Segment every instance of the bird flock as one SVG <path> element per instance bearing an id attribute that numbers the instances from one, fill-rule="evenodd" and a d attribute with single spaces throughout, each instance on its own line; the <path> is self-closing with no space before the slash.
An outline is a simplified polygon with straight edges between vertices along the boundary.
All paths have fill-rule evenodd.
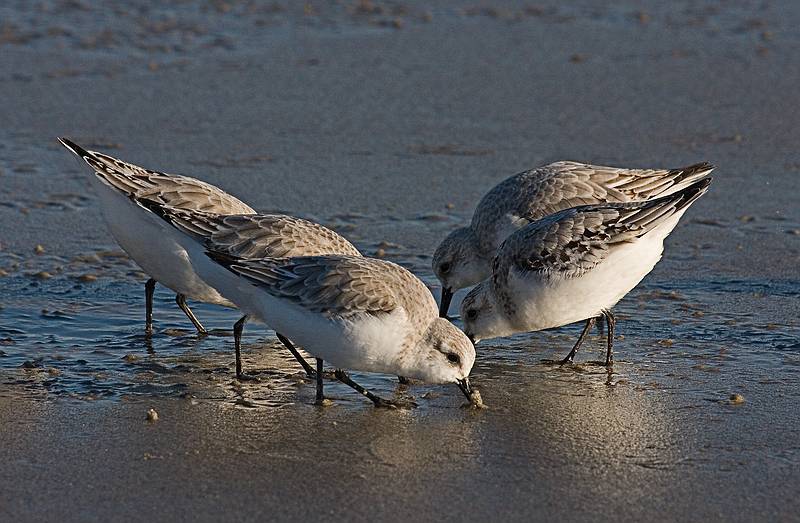
<path id="1" fill-rule="evenodd" d="M 596 321 L 607 324 L 606 366 L 612 366 L 615 319 L 611 309 L 651 271 L 663 254 L 663 242 L 689 207 L 709 189 L 712 165 L 704 162 L 680 169 L 658 170 L 626 169 L 559 161 L 512 176 L 491 189 L 480 201 L 469 225 L 451 232 L 434 252 L 432 268 L 442 285 L 440 305 L 418 277 L 393 262 L 363 256 L 349 240 L 320 224 L 284 214 L 261 214 L 220 188 L 194 178 L 145 169 L 59 138 L 59 142 L 93 168 L 92 182 L 108 228 L 120 246 L 149 276 L 145 286 L 145 332 L 153 332 L 153 293 L 157 282 L 176 292 L 176 302 L 200 334 L 208 332 L 187 304 L 187 299 L 240 309 L 242 316 L 233 326 L 236 378 L 252 379 L 242 368 L 240 348 L 244 324 L 252 318 L 270 327 L 316 384 L 316 404 L 325 405 L 324 364 L 333 365 L 335 378 L 368 398 L 376 407 L 413 408 L 414 402 L 379 397 L 352 380 L 349 370 L 397 375 L 402 382 L 412 379 L 434 384 L 455 383 L 472 406 L 483 407 L 481 395 L 468 379 L 476 357 L 477 341 L 585 322 L 577 342 L 560 364 L 570 364 Z M 460 305 L 461 330 L 447 317 L 454 292 L 472 286 Z M 312 366 L 296 345 L 315 358 Z"/>

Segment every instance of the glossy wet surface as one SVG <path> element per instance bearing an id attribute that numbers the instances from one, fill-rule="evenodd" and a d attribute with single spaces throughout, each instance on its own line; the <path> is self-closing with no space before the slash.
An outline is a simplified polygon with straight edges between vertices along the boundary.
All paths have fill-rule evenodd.
<path id="1" fill-rule="evenodd" d="M 52 395 L 91 400 L 125 398 L 133 395 L 200 398 L 247 406 L 279 406 L 308 400 L 314 385 L 305 379 L 299 366 L 264 326 L 253 322 L 245 329 L 245 369 L 258 380 L 239 383 L 233 377 L 231 325 L 238 319 L 237 312 L 203 304 L 191 304 L 212 334 L 199 337 L 166 290 L 157 293 L 155 305 L 156 328 L 152 337 L 143 334 L 143 285 L 104 277 L 88 283 L 69 276 L 45 279 L 13 275 L 4 279 L 5 300 L 0 323 L 0 362 L 4 383 Z M 771 321 L 770 315 L 743 312 L 738 308 L 745 299 L 765 302 L 766 307 L 792 306 L 800 288 L 800 282 L 717 280 L 642 284 L 617 309 L 616 363 L 610 372 L 595 363 L 604 360 L 604 337 L 597 329 L 571 365 L 548 364 L 547 359 L 561 359 L 573 344 L 580 326 L 575 325 L 552 331 L 481 342 L 473 381 L 491 397 L 491 389 L 533 380 L 545 387 L 566 387 L 570 393 L 581 394 L 583 386 L 625 386 L 640 390 L 656 390 L 699 400 L 722 401 L 735 392 L 746 395 L 760 385 L 786 386 L 800 378 L 800 327 L 793 321 L 787 324 Z M 418 385 L 401 389 L 401 396 L 412 395 L 425 408 L 428 397 L 452 396 L 453 404 L 461 400 L 455 388 Z M 399 388 L 393 378 L 356 374 L 356 381 L 387 396 Z M 365 402 L 340 384 L 328 385 L 346 406 L 356 408 Z M 795 399 L 800 390 L 786 390 Z"/>
<path id="2" fill-rule="evenodd" d="M 13 277 L 5 282 L 10 294 L 3 309 L 0 412 L 5 420 L 0 435 L 17 453 L 3 473 L 6 511 L 53 517 L 60 513 L 40 496 L 59 499 L 64 492 L 90 514 L 118 513 L 120 505 L 134 518 L 172 519 L 200 506 L 210 519 L 236 514 L 256 518 L 277 513 L 284 517 L 350 516 L 362 510 L 388 518 L 411 518 L 422 512 L 432 517 L 481 519 L 543 510 L 550 516 L 593 519 L 610 504 L 616 518 L 635 518 L 653 511 L 673 511 L 681 519 L 722 517 L 735 509 L 754 517 L 766 482 L 774 495 L 791 497 L 800 453 L 796 412 L 800 358 L 797 324 L 772 324 L 764 314 L 740 312 L 741 301 L 760 300 L 766 307 L 792 304 L 797 282 L 673 281 L 668 287 L 646 284 L 619 307 L 619 336 L 613 372 L 590 362 L 603 358 L 602 340 L 593 334 L 578 356 L 578 365 L 561 366 L 543 363 L 542 359 L 564 356 L 578 328 L 514 337 L 501 344 L 482 344 L 473 376 L 489 410 L 459 409 L 464 400 L 455 387 L 399 386 L 393 377 L 353 374 L 357 381 L 385 396 L 416 400 L 420 407 L 412 411 L 380 411 L 345 387 L 328 381 L 326 387 L 335 404 L 327 408 L 313 407 L 314 386 L 259 325 L 246 330 L 245 366 L 259 381 L 238 383 L 233 377 L 231 343 L 224 333 L 197 338 L 165 292 L 157 293 L 157 331 L 149 341 L 141 334 L 141 285 L 102 279 L 87 285 L 59 279 L 38 282 Z M 222 329 L 236 319 L 236 313 L 198 305 L 195 312 L 212 328 Z M 722 510 L 708 501 L 732 486 L 738 495 Z M 35 495 L 9 474 L 39 479 Z M 176 502 L 150 504 L 163 490 Z M 159 411 L 158 422 L 144 421 L 149 407 Z M 134 491 L 117 490 L 116 485 L 135 485 Z M 446 508 L 444 502 L 457 503 L 462 509 Z"/>

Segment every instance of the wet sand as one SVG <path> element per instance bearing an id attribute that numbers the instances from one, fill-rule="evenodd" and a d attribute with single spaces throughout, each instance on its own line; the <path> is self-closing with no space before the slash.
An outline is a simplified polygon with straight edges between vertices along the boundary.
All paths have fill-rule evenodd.
<path id="1" fill-rule="evenodd" d="M 789 4 L 625 2 L 618 5 L 492 2 L 478 4 L 310 4 L 271 9 L 230 2 L 101 8 L 90 2 L 51 2 L 0 6 L 0 270 L 0 521 L 66 520 L 375 519 L 762 520 L 795 520 L 800 480 L 800 311 L 799 108 L 797 97 L 800 8 Z M 468 219 L 478 198 L 496 182 L 521 170 L 561 158 L 613 165 L 674 167 L 704 160 L 717 164 L 715 184 L 668 239 L 664 261 L 618 308 L 617 362 L 612 373 L 585 363 L 602 357 L 599 337 L 579 355 L 580 364 L 563 370 L 540 361 L 569 351 L 578 326 L 480 344 L 474 377 L 490 410 L 466 411 L 456 387 L 399 386 L 390 377 L 359 375 L 359 380 L 385 395 L 412 396 L 421 406 L 412 412 L 379 412 L 343 387 L 329 383 L 335 406 L 321 410 L 312 405 L 313 391 L 263 328 L 248 326 L 244 362 L 261 380 L 238 385 L 232 378 L 232 344 L 226 336 L 195 337 L 163 288 L 157 295 L 158 332 L 149 343 L 141 336 L 143 275 L 116 249 L 88 192 L 88 172 L 53 139 L 58 135 L 147 167 L 197 176 L 219 185 L 259 209 L 288 211 L 334 226 L 367 254 L 380 253 L 411 268 L 435 290 L 429 256 L 444 234 Z M 214 328 L 229 328 L 237 314 L 197 304 L 197 315 Z M 160 412 L 156 423 L 144 420 L 150 407 Z"/>

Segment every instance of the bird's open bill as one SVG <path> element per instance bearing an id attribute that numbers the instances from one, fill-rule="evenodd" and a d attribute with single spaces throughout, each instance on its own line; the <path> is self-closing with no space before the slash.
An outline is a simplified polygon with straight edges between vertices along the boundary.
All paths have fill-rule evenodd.
<path id="1" fill-rule="evenodd" d="M 468 400 L 473 401 L 472 394 L 472 389 L 468 377 L 461 380 L 457 380 L 457 383 L 460 389 L 467 398 Z"/>
<path id="2" fill-rule="evenodd" d="M 453 298 L 453 292 L 449 288 L 443 287 L 441 293 L 441 302 L 440 307 L 439 316 L 443 318 L 447 318 L 447 314 L 449 310 L 452 298 Z"/>

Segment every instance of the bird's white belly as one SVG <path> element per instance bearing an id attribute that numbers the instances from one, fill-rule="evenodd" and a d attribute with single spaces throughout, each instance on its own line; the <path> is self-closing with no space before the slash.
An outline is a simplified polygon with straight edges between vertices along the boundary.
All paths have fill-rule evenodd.
<path id="1" fill-rule="evenodd" d="M 406 324 L 405 313 L 399 309 L 390 314 L 378 316 L 360 314 L 352 319 L 328 318 L 319 313 L 310 312 L 286 300 L 276 298 L 256 288 L 260 302 L 258 316 L 268 325 L 302 347 L 313 356 L 324 360 L 337 368 L 394 374 L 401 372 L 396 362 L 406 335 Z"/>
<path id="2" fill-rule="evenodd" d="M 287 300 L 274 297 L 248 279 L 239 276 L 209 258 L 204 247 L 195 240 L 173 229 L 171 233 L 185 248 L 197 274 L 245 313 L 262 322 L 275 331 L 282 334 L 314 356 L 322 359 L 336 367 L 370 372 L 397 373 L 394 363 L 400 352 L 409 328 L 405 313 L 401 308 L 390 314 L 378 316 L 363 314 L 352 320 L 330 319 L 319 313 L 310 312 Z"/>
<path id="3" fill-rule="evenodd" d="M 638 284 L 653 268 L 660 259 L 663 251 L 663 241 L 677 223 L 679 215 L 638 240 L 616 248 L 608 257 L 590 271 L 580 276 L 571 278 L 540 278 L 524 275 L 512 270 L 509 280 L 510 287 L 516 306 L 516 313 L 511 319 L 514 326 L 521 331 L 532 331 L 553 328 L 598 316 L 605 309 L 610 309 Z"/>
<path id="4" fill-rule="evenodd" d="M 100 200 L 103 214 L 110 231 L 121 248 L 152 278 L 176 292 L 195 300 L 227 306 L 233 305 L 226 300 L 214 289 L 205 283 L 193 269 L 186 252 L 172 235 L 165 234 L 159 218 L 136 205 L 127 196 L 108 186 L 98 179 L 94 185 Z"/>

